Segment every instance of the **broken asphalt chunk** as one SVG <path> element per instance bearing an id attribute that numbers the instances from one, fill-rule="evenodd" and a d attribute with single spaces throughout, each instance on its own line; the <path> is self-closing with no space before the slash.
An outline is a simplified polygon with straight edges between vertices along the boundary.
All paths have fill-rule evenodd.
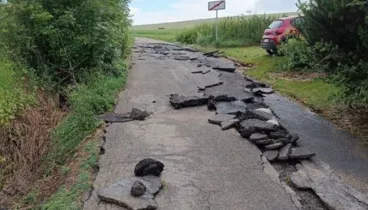
<path id="1" fill-rule="evenodd" d="M 186 61 L 190 59 L 190 57 L 189 56 L 179 55 L 181 56 L 177 56 L 173 59 L 181 61 Z"/>
<path id="2" fill-rule="evenodd" d="M 222 114 L 218 114 L 214 116 L 209 119 L 208 118 L 209 123 L 215 124 L 217 125 L 221 125 L 222 122 L 227 121 L 233 120 L 236 116 L 234 115 Z"/>
<path id="3" fill-rule="evenodd" d="M 368 196 L 346 184 L 337 176 L 335 174 L 329 166 L 323 163 L 322 166 L 316 165 L 312 163 L 307 162 L 303 162 L 302 166 L 298 166 L 298 171 L 290 175 L 290 179 L 293 184 L 297 189 L 306 190 L 312 190 L 321 200 L 329 209 L 364 210 L 368 209 Z"/>
<path id="4" fill-rule="evenodd" d="M 150 117 L 150 113 L 149 113 L 145 111 L 143 111 L 139 109 L 133 108 L 131 113 L 130 114 L 130 119 L 135 120 L 139 120 L 141 121 L 145 120 L 149 115 Z"/>
<path id="5" fill-rule="evenodd" d="M 133 185 L 131 189 L 131 195 L 135 197 L 137 197 L 141 196 L 145 193 L 146 189 L 145 185 L 140 181 L 138 180 L 136 180 Z"/>
<path id="6" fill-rule="evenodd" d="M 267 160 L 271 162 L 277 160 L 279 153 L 279 152 L 275 150 L 271 150 L 269 151 L 265 151 L 267 152 L 263 153 L 263 156 L 267 158 Z"/>
<path id="7" fill-rule="evenodd" d="M 279 150 L 279 155 L 278 160 L 284 161 L 289 159 L 290 153 L 291 155 L 292 143 L 291 145 L 290 143 L 286 145 Z"/>
<path id="8" fill-rule="evenodd" d="M 247 107 L 245 103 L 242 101 L 232 101 L 230 102 L 219 102 L 215 104 L 217 114 L 237 114 L 246 112 Z"/>
<path id="9" fill-rule="evenodd" d="M 143 177 L 133 177 L 122 180 L 112 185 L 97 191 L 97 194 L 100 200 L 107 202 L 116 204 L 128 209 L 137 210 L 153 210 L 157 209 L 157 203 L 153 199 L 155 195 L 159 192 L 162 187 L 161 178 L 154 176 L 147 176 Z M 131 189 L 136 181 L 142 182 L 146 188 L 145 193 L 139 197 L 135 197 L 131 196 Z"/>
<path id="10" fill-rule="evenodd" d="M 256 88 L 252 89 L 253 94 L 261 96 L 263 96 L 263 94 L 270 94 L 274 93 L 274 90 L 271 88 Z"/>
<path id="11" fill-rule="evenodd" d="M 151 175 L 156 176 L 160 176 L 164 168 L 164 164 L 161 162 L 150 158 L 140 161 L 136 166 L 134 172 L 134 174 L 138 177 Z"/>
<path id="12" fill-rule="evenodd" d="M 214 70 L 216 70 L 228 72 L 232 73 L 235 72 L 236 68 L 234 65 L 224 65 L 222 66 L 221 65 L 213 67 Z"/>
<path id="13" fill-rule="evenodd" d="M 309 159 L 315 156 L 316 154 L 303 147 L 295 147 L 297 148 L 292 148 L 290 156 L 290 159 L 295 160 L 302 160 Z"/>
<path id="14" fill-rule="evenodd" d="M 269 137 L 275 139 L 286 138 L 290 138 L 290 137 L 289 133 L 285 130 L 279 130 L 275 132 L 271 132 L 269 135 Z"/>
<path id="15" fill-rule="evenodd" d="M 261 111 L 257 109 L 258 110 L 250 110 L 250 112 L 252 112 L 256 118 L 260 120 L 267 121 L 275 119 L 276 117 L 272 114 L 262 111 Z"/>
<path id="16" fill-rule="evenodd" d="M 130 115 L 115 113 L 111 112 L 101 115 L 97 117 L 107 123 L 120 123 L 129 122 L 133 120 L 128 116 Z"/>
<path id="17" fill-rule="evenodd" d="M 188 107 L 199 106 L 206 105 L 208 102 L 209 98 L 204 96 L 200 97 L 201 96 L 181 96 L 177 94 L 171 94 L 170 97 L 170 104 L 176 109 L 178 109 Z"/>
<path id="18" fill-rule="evenodd" d="M 267 135 L 259 133 L 255 133 L 253 134 L 249 137 L 249 141 L 254 142 L 256 142 L 261 140 L 265 140 L 269 137 Z"/>
<path id="19" fill-rule="evenodd" d="M 264 146 L 269 145 L 275 143 L 272 139 L 267 139 L 265 140 L 260 140 L 255 142 L 256 145 L 260 146 Z"/>
<path id="20" fill-rule="evenodd" d="M 248 119 L 250 120 L 245 120 L 240 123 L 239 126 L 244 129 L 247 130 L 252 130 L 258 132 L 270 132 L 275 131 L 279 128 L 278 127 L 270 123 L 256 119 Z"/>
<path id="21" fill-rule="evenodd" d="M 235 127 L 235 125 L 240 121 L 237 119 L 232 119 L 234 120 L 225 121 L 221 122 L 221 126 L 222 130 L 227 130 L 231 128 Z"/>
<path id="22" fill-rule="evenodd" d="M 265 146 L 265 149 L 268 150 L 277 150 L 281 148 L 282 146 L 283 148 L 283 144 L 281 143 L 275 143 L 273 144 L 272 144 Z"/>

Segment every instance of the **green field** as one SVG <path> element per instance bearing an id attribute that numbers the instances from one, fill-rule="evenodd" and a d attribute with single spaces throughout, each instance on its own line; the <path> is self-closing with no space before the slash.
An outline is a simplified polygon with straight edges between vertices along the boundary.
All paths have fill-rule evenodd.
<path id="1" fill-rule="evenodd" d="M 141 30 L 145 31 L 148 30 L 162 30 L 181 29 L 190 28 L 203 23 L 214 23 L 216 19 L 214 18 L 210 18 L 208 19 L 202 19 L 185 21 L 173 22 L 162 23 L 156 24 L 136 25 L 133 25 L 132 29 L 134 30 L 132 31 Z M 288 12 L 284 13 L 272 13 L 267 15 L 274 16 L 290 16 L 297 15 L 300 13 L 294 12 Z M 245 17 L 251 17 L 249 16 L 242 16 Z M 218 18 L 221 19 L 225 19 L 223 18 Z"/>

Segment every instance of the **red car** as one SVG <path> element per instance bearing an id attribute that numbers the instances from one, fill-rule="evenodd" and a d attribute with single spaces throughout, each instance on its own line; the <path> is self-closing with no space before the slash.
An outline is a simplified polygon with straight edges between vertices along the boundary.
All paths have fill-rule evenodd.
<path id="1" fill-rule="evenodd" d="M 303 18 L 299 16 L 293 16 L 289 17 L 281 18 L 276 20 L 265 30 L 264 35 L 262 38 L 261 44 L 262 48 L 266 50 L 268 54 L 272 55 L 277 53 L 277 46 L 281 44 L 282 42 L 286 41 L 287 37 L 293 34 L 298 34 L 300 33 L 296 26 L 302 22 Z"/>

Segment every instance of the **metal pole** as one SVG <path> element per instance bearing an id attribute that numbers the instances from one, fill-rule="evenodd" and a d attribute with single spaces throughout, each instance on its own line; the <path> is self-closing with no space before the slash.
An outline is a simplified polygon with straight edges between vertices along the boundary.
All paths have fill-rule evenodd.
<path id="1" fill-rule="evenodd" d="M 218 10 L 216 10 L 216 42 L 218 42 Z"/>

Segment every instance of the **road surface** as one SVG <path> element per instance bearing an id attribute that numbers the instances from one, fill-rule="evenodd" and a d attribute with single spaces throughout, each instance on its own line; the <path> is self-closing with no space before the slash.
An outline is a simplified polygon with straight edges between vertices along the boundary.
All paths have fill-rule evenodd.
<path id="1" fill-rule="evenodd" d="M 215 114 L 208 111 L 206 107 L 199 107 L 174 110 L 169 103 L 169 94 L 191 95 L 199 95 L 198 86 L 211 85 L 219 76 L 200 76 L 203 74 L 191 74 L 199 68 L 193 62 L 176 60 L 158 50 L 154 53 L 144 53 L 140 46 L 133 53 L 133 67 L 129 74 L 126 88 L 119 96 L 115 112 L 120 113 L 130 112 L 133 107 L 154 113 L 144 121 L 135 121 L 127 123 L 114 123 L 109 126 L 106 133 L 105 154 L 100 157 L 100 169 L 93 186 L 94 190 L 84 206 L 84 210 L 120 210 L 125 208 L 99 201 L 96 190 L 109 186 L 122 179 L 133 176 L 134 167 L 143 158 L 154 158 L 163 162 L 165 167 L 162 177 L 165 186 L 155 199 L 162 210 L 190 210 L 225 209 L 240 210 L 263 209 L 288 210 L 297 209 L 290 196 L 285 189 L 265 168 L 269 163 L 262 161 L 261 152 L 258 148 L 242 138 L 235 130 L 222 131 L 219 127 L 208 123 L 208 119 Z M 360 145 L 359 141 L 322 118 L 288 99 L 277 94 L 266 96 L 265 101 L 278 115 L 283 126 L 293 133 L 298 133 L 301 137 L 299 144 L 317 153 L 316 162 L 322 161 L 330 165 L 333 173 L 343 178 L 344 181 L 364 193 L 368 193 L 368 165 L 367 148 Z M 245 81 L 239 72 L 231 73 L 223 72 L 221 78 L 224 83 L 219 86 L 208 88 L 203 93 L 216 95 L 230 93 L 238 98 L 243 97 Z M 135 45 L 154 48 L 150 43 L 162 43 L 151 39 L 137 38 Z M 181 52 L 172 50 L 171 55 L 182 56 Z M 313 204 L 305 207 L 314 209 Z"/>
<path id="2" fill-rule="evenodd" d="M 197 87 L 188 78 L 192 70 L 185 62 L 173 60 L 160 60 L 150 57 L 140 57 L 140 53 L 133 53 L 134 66 L 129 74 L 126 89 L 120 94 L 118 103 L 115 111 L 119 113 L 128 112 L 133 108 L 138 108 L 152 112 L 152 116 L 148 120 L 121 124 L 116 123 L 108 127 L 106 136 L 105 153 L 100 160 L 100 169 L 94 185 L 94 189 L 103 188 L 123 178 L 132 176 L 135 164 L 144 158 L 155 158 L 165 163 L 165 169 L 162 175 L 165 187 L 156 198 L 159 208 L 163 210 L 216 210 L 230 209 L 235 210 L 252 209 L 256 210 L 267 209 L 291 210 L 295 208 L 289 196 L 280 185 L 272 181 L 268 175 L 264 172 L 260 152 L 257 147 L 242 139 L 234 129 L 224 132 L 218 127 L 208 123 L 207 119 L 213 115 L 204 107 L 189 108 L 178 111 L 173 109 L 168 103 L 170 94 L 175 93 L 190 95 L 198 94 Z M 85 203 L 84 210 L 118 210 L 124 208 L 98 201 L 96 190 L 92 192 L 92 197 Z M 152 40 L 140 38 L 135 41 L 137 45 L 156 42 Z"/>

